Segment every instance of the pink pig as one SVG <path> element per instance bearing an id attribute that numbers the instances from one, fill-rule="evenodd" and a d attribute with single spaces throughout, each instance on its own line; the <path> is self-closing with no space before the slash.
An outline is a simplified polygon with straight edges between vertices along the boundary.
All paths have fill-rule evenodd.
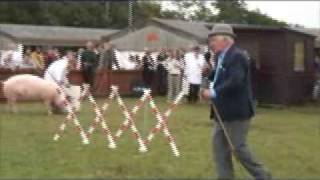
<path id="1" fill-rule="evenodd" d="M 33 75 L 25 74 L 20 75 L 16 75 L 11 77 L 3 83 L 3 89 L 4 95 L 7 99 L 8 104 L 13 112 L 17 112 L 17 108 L 16 105 L 17 101 L 24 101 L 28 100 L 37 101 L 43 101 L 48 108 L 48 114 L 52 114 L 53 108 L 63 109 L 65 100 L 64 95 L 60 90 L 58 85 L 50 81 L 45 80 L 37 76 Z"/>

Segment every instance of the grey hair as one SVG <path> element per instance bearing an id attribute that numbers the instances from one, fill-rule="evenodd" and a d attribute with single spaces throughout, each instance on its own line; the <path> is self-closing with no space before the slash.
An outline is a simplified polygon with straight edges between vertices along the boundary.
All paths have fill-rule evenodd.
<path id="1" fill-rule="evenodd" d="M 230 36 L 226 35 L 217 35 L 217 37 L 225 40 L 229 42 L 230 43 L 234 43 L 234 38 Z"/>

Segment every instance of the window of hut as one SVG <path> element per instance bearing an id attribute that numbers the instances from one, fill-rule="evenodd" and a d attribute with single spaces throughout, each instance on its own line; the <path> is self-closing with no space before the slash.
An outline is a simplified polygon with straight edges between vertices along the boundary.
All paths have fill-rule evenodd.
<path id="1" fill-rule="evenodd" d="M 293 66 L 294 71 L 299 72 L 303 72 L 305 69 L 305 50 L 304 43 L 302 42 L 296 42 L 294 45 L 294 68 Z"/>

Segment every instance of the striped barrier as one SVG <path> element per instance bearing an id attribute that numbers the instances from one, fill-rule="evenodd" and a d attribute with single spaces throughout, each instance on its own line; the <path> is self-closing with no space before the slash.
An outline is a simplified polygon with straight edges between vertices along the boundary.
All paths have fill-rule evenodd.
<path id="1" fill-rule="evenodd" d="M 89 87 L 82 86 L 85 92 L 80 98 L 81 102 L 87 97 L 96 115 L 93 121 L 86 132 L 83 129 L 72 108 L 68 108 L 68 113 L 67 118 L 63 121 L 54 137 L 54 141 L 58 141 L 66 127 L 66 123 L 72 119 L 81 136 L 83 144 L 89 144 L 89 140 L 91 139 L 92 135 L 99 125 L 101 127 L 103 132 L 106 136 L 109 144 L 108 147 L 114 150 L 117 146 L 116 143 L 124 133 L 126 130 L 131 130 L 132 135 L 137 142 L 139 146 L 139 152 L 147 152 L 148 150 L 147 145 L 152 141 L 156 134 L 162 131 L 167 139 L 172 152 L 174 156 L 180 156 L 180 153 L 177 147 L 173 136 L 172 136 L 168 126 L 168 118 L 172 113 L 174 109 L 179 103 L 181 101 L 184 94 L 183 92 L 180 93 L 166 111 L 162 114 L 159 110 L 154 101 L 151 95 L 151 89 L 145 89 L 143 94 L 130 111 L 127 106 L 126 106 L 119 93 L 117 86 L 111 86 L 111 91 L 108 97 L 101 107 L 99 106 L 89 90 Z M 155 127 L 151 129 L 146 139 L 142 137 L 135 123 L 135 119 L 138 112 L 147 102 L 151 109 L 152 114 L 154 115 L 157 121 Z M 117 104 L 125 118 L 116 132 L 114 136 L 113 136 L 105 118 L 107 114 L 108 108 L 112 100 L 115 100 Z M 66 102 L 67 107 L 71 107 L 67 100 Z"/>

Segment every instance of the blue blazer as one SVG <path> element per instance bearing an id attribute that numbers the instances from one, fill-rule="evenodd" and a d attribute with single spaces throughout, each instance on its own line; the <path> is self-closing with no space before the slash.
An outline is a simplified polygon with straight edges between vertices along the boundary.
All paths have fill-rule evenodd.
<path id="1" fill-rule="evenodd" d="M 221 67 L 216 68 L 221 68 L 219 76 L 214 85 L 214 89 L 217 95 L 216 98 L 212 99 L 213 103 L 215 104 L 220 115 L 223 121 L 227 121 L 244 120 L 250 119 L 254 114 L 254 102 L 252 94 L 251 81 L 250 72 L 249 61 L 247 57 L 243 52 L 244 51 L 233 45 L 229 49 L 226 53 Z M 209 79 L 213 82 L 215 71 L 212 71 Z M 211 107 L 211 116 L 213 119 L 214 115 L 212 108 Z"/>

